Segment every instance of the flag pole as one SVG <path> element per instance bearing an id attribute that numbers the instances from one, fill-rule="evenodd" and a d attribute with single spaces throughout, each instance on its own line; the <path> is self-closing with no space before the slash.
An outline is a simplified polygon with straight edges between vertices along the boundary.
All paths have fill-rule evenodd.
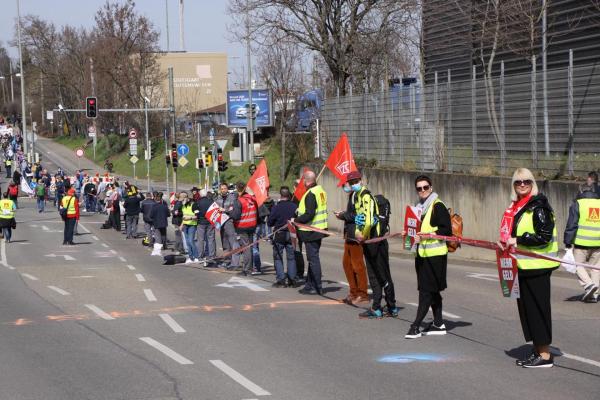
<path id="1" fill-rule="evenodd" d="M 318 181 L 320 177 L 321 177 L 325 170 L 327 166 L 326 163 L 322 168 L 317 177 L 316 176 L 316 181 Z"/>

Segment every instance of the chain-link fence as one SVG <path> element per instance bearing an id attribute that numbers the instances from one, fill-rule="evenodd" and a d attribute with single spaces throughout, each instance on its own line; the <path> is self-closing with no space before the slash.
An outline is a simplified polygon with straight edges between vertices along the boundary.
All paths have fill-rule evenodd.
<path id="1" fill-rule="evenodd" d="M 505 74 L 503 64 L 490 80 L 483 78 L 481 72 L 474 68 L 473 79 L 465 81 L 452 81 L 452 71 L 436 74 L 436 82 L 422 87 L 417 85 L 387 89 L 379 92 L 355 95 L 336 97 L 325 99 L 321 116 L 321 136 L 322 154 L 327 155 L 343 132 L 347 134 L 355 158 L 366 164 L 420 170 L 461 172 L 485 175 L 493 174 L 508 175 L 517 167 L 527 167 L 545 176 L 583 175 L 600 167 L 600 66 L 593 65 L 572 67 L 572 60 L 569 68 L 548 70 L 545 79 L 542 71 L 533 64 L 531 72 L 526 74 Z"/>

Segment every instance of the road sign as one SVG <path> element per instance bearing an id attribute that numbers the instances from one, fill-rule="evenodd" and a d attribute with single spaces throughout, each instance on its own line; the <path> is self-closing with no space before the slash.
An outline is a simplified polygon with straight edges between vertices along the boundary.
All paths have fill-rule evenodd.
<path id="1" fill-rule="evenodd" d="M 137 155 L 138 150 L 137 149 L 137 139 L 135 138 L 131 138 L 129 139 L 130 149 L 129 154 L 133 155 Z"/>
<path id="2" fill-rule="evenodd" d="M 210 145 L 214 145 L 215 137 L 215 132 L 214 128 L 211 128 L 209 131 L 209 141 Z"/>
<path id="3" fill-rule="evenodd" d="M 135 129 L 131 129 L 129 132 L 129 137 L 130 139 L 134 139 L 137 138 L 137 131 Z"/>
<path id="4" fill-rule="evenodd" d="M 51 111 L 46 111 L 46 118 L 47 120 L 51 120 L 55 119 L 53 117 L 53 111 L 49 110 Z"/>
<path id="5" fill-rule="evenodd" d="M 189 163 L 187 159 L 183 156 L 182 155 L 179 159 L 179 165 L 180 167 L 184 167 Z"/>
<path id="6" fill-rule="evenodd" d="M 177 151 L 179 155 L 184 156 L 188 154 L 190 150 L 188 145 L 184 144 L 180 144 L 177 148 Z"/>
<path id="7" fill-rule="evenodd" d="M 92 138 L 96 136 L 96 130 L 94 126 L 92 125 L 88 127 L 88 131 L 89 137 L 93 137 Z"/>
<path id="8" fill-rule="evenodd" d="M 130 162 L 133 164 L 136 164 L 139 160 L 140 159 L 136 156 L 134 155 L 130 158 Z"/>
<path id="9" fill-rule="evenodd" d="M 226 146 L 228 142 L 228 140 L 226 139 L 222 140 L 217 140 L 217 144 L 220 149 L 225 149 Z"/>
<path id="10" fill-rule="evenodd" d="M 84 156 L 84 150 L 81 148 L 77 148 L 75 152 L 77 157 L 81 158 L 82 157 Z"/>

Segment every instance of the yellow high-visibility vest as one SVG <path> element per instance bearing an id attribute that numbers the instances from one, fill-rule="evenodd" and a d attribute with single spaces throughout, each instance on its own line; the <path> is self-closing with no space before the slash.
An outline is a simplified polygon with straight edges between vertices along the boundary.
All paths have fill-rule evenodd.
<path id="1" fill-rule="evenodd" d="M 182 207 L 182 211 L 184 219 L 183 220 L 183 224 L 185 225 L 196 226 L 198 223 L 197 219 L 185 219 L 185 217 L 190 217 L 192 218 L 196 216 L 192 209 L 193 203 L 188 203 L 188 204 Z"/>
<path id="2" fill-rule="evenodd" d="M 530 257 L 516 254 L 518 268 L 523 270 L 542 269 L 547 269 L 556 267 L 560 265 L 560 262 L 557 262 Z M 542 255 L 554 257 L 558 257 L 558 251 L 557 230 L 555 225 L 553 232 L 551 241 L 545 246 L 541 248 L 537 247 L 531 247 L 517 244 L 517 249 L 531 252 Z M 524 235 L 526 233 L 535 233 L 533 221 L 533 210 L 526 210 L 518 223 L 516 233 L 517 237 Z"/>
<path id="3" fill-rule="evenodd" d="M 301 200 L 299 204 L 298 211 L 298 215 L 303 215 L 306 211 L 306 207 L 305 200 L 307 195 L 311 193 L 315 196 L 317 204 L 314 217 L 307 225 L 320 229 L 328 229 L 327 202 L 327 194 L 320 185 L 318 185 L 313 187 L 306 191 Z M 298 229 L 306 231 L 306 229 L 298 228 Z"/>
<path id="4" fill-rule="evenodd" d="M 11 219 L 15 217 L 15 210 L 14 212 L 15 205 L 13 201 L 9 199 L 3 199 L 1 200 L 0 201 L 0 218 L 3 219 Z"/>
<path id="5" fill-rule="evenodd" d="M 418 245 L 418 255 L 423 258 L 446 255 L 448 252 L 447 246 L 445 241 L 434 239 L 421 239 Z M 434 205 L 438 203 L 445 204 L 438 199 L 436 199 L 429 207 L 421 224 L 421 233 L 437 233 L 437 227 L 431 226 L 431 217 L 433 213 Z"/>
<path id="6" fill-rule="evenodd" d="M 579 214 L 578 227 L 574 243 L 576 245 L 587 247 L 600 247 L 600 199 L 595 199 L 588 198 L 577 200 L 579 207 Z"/>

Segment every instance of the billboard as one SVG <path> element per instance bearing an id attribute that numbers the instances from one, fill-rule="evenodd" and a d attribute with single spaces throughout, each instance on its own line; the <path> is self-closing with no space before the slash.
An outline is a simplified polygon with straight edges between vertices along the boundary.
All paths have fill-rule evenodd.
<path id="1" fill-rule="evenodd" d="M 247 108 L 249 103 L 248 90 L 231 90 L 227 92 L 227 125 L 230 127 L 247 127 Z M 267 89 L 252 89 L 252 102 L 255 106 L 257 111 L 256 120 L 256 127 L 266 127 L 273 126 L 272 103 L 271 92 Z"/>

